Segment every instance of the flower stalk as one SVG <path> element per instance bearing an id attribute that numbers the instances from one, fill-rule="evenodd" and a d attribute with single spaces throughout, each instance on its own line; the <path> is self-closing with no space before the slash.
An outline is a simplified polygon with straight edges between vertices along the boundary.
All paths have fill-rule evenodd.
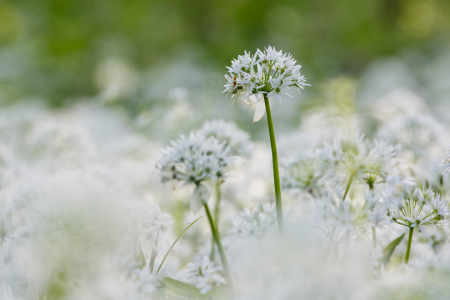
<path id="1" fill-rule="evenodd" d="M 409 235 L 407 249 L 405 257 L 405 265 L 407 265 L 409 261 L 410 253 L 410 252 L 412 241 L 414 229 L 414 227 L 410 227 L 409 230 Z"/>
<path id="2" fill-rule="evenodd" d="M 272 153 L 273 171 L 274 179 L 275 197 L 276 201 L 277 221 L 279 234 L 284 234 L 284 224 L 281 195 L 280 180 L 278 162 L 277 151 L 274 131 L 273 124 L 270 107 L 268 96 L 264 93 L 264 99 L 267 117 L 270 139 Z"/>
<path id="3" fill-rule="evenodd" d="M 235 298 L 234 297 L 234 289 L 232 281 L 230 269 L 228 263 L 224 249 L 221 240 L 220 236 L 207 203 L 204 203 L 205 210 L 208 218 L 213 236 L 218 248 L 219 253 L 222 263 L 224 270 L 224 274 L 226 279 L 228 283 L 231 299 Z"/>
<path id="4" fill-rule="evenodd" d="M 218 224 L 220 208 L 221 192 L 220 187 L 220 183 L 217 183 L 215 187 L 216 195 L 216 204 L 214 210 L 214 218 L 217 231 L 218 229 Z M 215 251 L 215 246 L 214 239 L 211 246 L 211 248 L 210 259 L 213 260 L 214 259 Z"/>

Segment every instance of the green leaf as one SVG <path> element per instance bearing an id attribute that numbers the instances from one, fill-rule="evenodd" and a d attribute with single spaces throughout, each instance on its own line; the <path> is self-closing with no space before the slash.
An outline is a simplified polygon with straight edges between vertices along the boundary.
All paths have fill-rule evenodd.
<path id="1" fill-rule="evenodd" d="M 175 245 L 178 241 L 189 228 L 196 223 L 199 219 L 203 217 L 204 216 L 201 216 L 194 221 L 188 226 L 183 230 L 183 231 L 177 238 L 171 246 L 165 255 L 156 273 L 158 273 L 160 270 L 167 257 L 171 250 Z"/>
<path id="2" fill-rule="evenodd" d="M 391 242 L 383 251 L 384 256 L 378 261 L 385 266 L 387 265 L 396 247 L 399 245 L 403 238 L 405 234 L 405 233 L 403 234 Z"/>
<path id="3" fill-rule="evenodd" d="M 156 238 L 155 244 L 152 250 L 150 259 L 149 266 L 150 273 L 153 273 L 155 260 L 157 255 L 157 251 L 159 236 L 159 230 L 158 230 Z"/>
<path id="4" fill-rule="evenodd" d="M 200 290 L 197 288 L 189 284 L 168 277 L 164 277 L 162 281 L 166 284 L 165 293 L 167 299 L 202 299 L 209 296 L 200 294 Z"/>
<path id="5" fill-rule="evenodd" d="M 139 241 L 137 241 L 139 249 L 138 258 L 139 266 L 141 269 L 146 266 L 146 262 L 145 258 L 141 245 Z"/>
<path id="6" fill-rule="evenodd" d="M 222 285 L 218 287 L 214 287 L 210 292 L 204 295 L 201 294 L 199 289 L 189 284 L 168 277 L 164 277 L 163 280 L 164 284 L 166 285 L 164 289 L 165 295 L 167 300 L 176 299 L 196 300 L 209 299 L 230 299 L 226 297 L 229 295 L 226 285 Z"/>

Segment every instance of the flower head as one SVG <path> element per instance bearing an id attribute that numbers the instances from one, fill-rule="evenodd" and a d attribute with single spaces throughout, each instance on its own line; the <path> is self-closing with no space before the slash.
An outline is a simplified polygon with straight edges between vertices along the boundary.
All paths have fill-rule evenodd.
<path id="1" fill-rule="evenodd" d="M 402 203 L 392 202 L 387 199 L 386 203 L 388 208 L 388 214 L 392 221 L 396 223 L 404 226 L 413 228 L 417 227 L 421 231 L 425 231 L 425 225 L 441 224 L 448 215 L 448 211 L 447 204 L 443 198 L 442 199 L 438 193 L 437 195 L 431 190 L 424 191 L 418 188 L 416 188 L 412 196 L 403 199 Z"/>
<path id="2" fill-rule="evenodd" d="M 241 214 L 241 218 L 233 220 L 234 226 L 230 233 L 233 236 L 247 236 L 260 237 L 264 235 L 269 232 L 276 227 L 276 217 L 275 204 L 267 203 L 263 205 L 257 203 L 256 207 L 252 210 L 246 208 Z"/>
<path id="3" fill-rule="evenodd" d="M 296 64 L 296 62 L 291 55 L 277 50 L 270 46 L 263 51 L 258 49 L 253 56 L 248 52 L 232 61 L 231 67 L 227 67 L 229 71 L 225 76 L 227 83 L 223 92 L 230 92 L 233 94 L 232 98 L 236 97 L 244 103 L 251 106 L 259 103 L 261 109 L 261 105 L 262 95 L 265 94 L 269 97 L 276 96 L 281 103 L 281 96 L 293 97 L 288 92 L 292 88 L 298 91 L 308 85 L 305 78 L 300 72 L 301 66 Z M 253 121 L 257 121 L 264 115 L 258 112 L 258 107 Z"/>
<path id="4" fill-rule="evenodd" d="M 189 271 L 189 277 L 196 287 L 200 289 L 200 294 L 205 294 L 209 292 L 214 286 L 218 286 L 225 283 L 225 279 L 217 273 L 221 270 L 221 266 L 215 266 L 214 262 L 212 262 L 206 254 L 202 257 L 204 258 L 196 257 L 193 262 L 188 264 L 187 267 Z"/>
<path id="5" fill-rule="evenodd" d="M 161 174 L 161 178 L 162 182 L 177 181 L 181 181 L 188 185 L 192 183 L 197 185 L 206 180 L 211 179 L 215 181 L 219 181 L 223 179 L 231 164 L 231 158 L 229 155 L 230 148 L 225 146 L 225 142 L 220 142 L 214 137 L 207 138 L 204 134 L 192 133 L 188 136 L 183 135 L 177 140 L 171 142 L 171 145 L 163 150 L 163 157 L 158 161 Z"/>
<path id="6" fill-rule="evenodd" d="M 249 155 L 251 152 L 251 143 L 249 140 L 249 134 L 241 130 L 237 127 L 235 123 L 231 122 L 226 122 L 223 120 L 214 120 L 205 122 L 203 126 L 200 128 L 199 132 L 207 137 L 214 137 L 219 141 L 225 143 L 225 146 L 230 147 L 230 153 L 233 155 L 243 155 L 241 154 Z"/>

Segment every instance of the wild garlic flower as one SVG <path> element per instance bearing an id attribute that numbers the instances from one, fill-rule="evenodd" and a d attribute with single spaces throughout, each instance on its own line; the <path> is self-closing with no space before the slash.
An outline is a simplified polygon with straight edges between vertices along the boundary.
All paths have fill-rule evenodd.
<path id="1" fill-rule="evenodd" d="M 336 178 L 336 174 L 338 180 L 347 182 L 355 180 L 366 183 L 372 188 L 374 184 L 383 182 L 397 163 L 395 158 L 401 146 L 391 146 L 381 141 L 375 140 L 373 144 L 364 139 L 364 135 L 359 135 L 357 132 L 353 138 L 335 138 L 333 145 L 327 144 L 316 153 L 318 157 L 317 170 L 323 178 Z"/>
<path id="2" fill-rule="evenodd" d="M 215 286 L 219 286 L 222 284 L 226 283 L 225 279 L 217 273 L 221 270 L 221 267 L 214 264 L 206 254 L 202 257 L 204 258 L 196 257 L 193 262 L 188 264 L 187 267 L 189 271 L 189 278 L 192 283 L 199 289 L 201 294 L 206 294 Z"/>
<path id="3" fill-rule="evenodd" d="M 225 145 L 225 142 L 220 142 L 214 137 L 207 138 L 204 134 L 196 133 L 192 133 L 188 136 L 182 135 L 178 140 L 172 141 L 170 146 L 163 149 L 163 156 L 158 160 L 162 183 L 180 181 L 186 184 L 199 184 L 204 181 L 210 179 L 218 182 L 224 178 L 231 164 L 232 160 L 229 154 L 230 148 Z"/>
<path id="4" fill-rule="evenodd" d="M 248 237 L 261 237 L 273 230 L 276 226 L 277 218 L 275 209 L 275 205 L 272 203 L 267 203 L 263 205 L 257 203 L 255 208 L 251 210 L 247 208 L 241 213 L 241 218 L 233 220 L 234 227 L 230 232 L 230 236 L 241 237 L 245 236 Z"/>
<path id="5" fill-rule="evenodd" d="M 317 184 L 318 179 L 317 174 L 316 167 L 316 157 L 313 155 L 300 155 L 302 156 L 296 159 L 291 159 L 281 162 L 282 173 L 281 179 L 281 183 L 283 187 L 290 189 L 294 189 L 298 188 L 303 190 L 307 190 L 313 192 Z"/>
<path id="6" fill-rule="evenodd" d="M 270 46 L 263 51 L 258 49 L 254 55 L 247 52 L 232 61 L 231 67 L 227 67 L 230 73 L 225 75 L 227 82 L 224 92 L 232 92 L 232 98 L 237 98 L 245 104 L 250 106 L 257 105 L 254 122 L 258 121 L 263 116 L 264 108 L 264 102 L 261 101 L 264 93 L 269 97 L 276 96 L 281 103 L 281 96 L 293 97 L 288 92 L 292 88 L 299 91 L 307 86 L 305 77 L 300 73 L 301 66 L 296 64 L 296 60 L 289 54 L 276 50 Z"/>
<path id="7" fill-rule="evenodd" d="M 412 228 L 417 227 L 420 231 L 425 230 L 425 225 L 442 224 L 444 220 L 448 215 L 448 203 L 438 194 L 436 194 L 430 189 L 424 192 L 420 189 L 416 188 L 412 196 L 403 199 L 402 203 L 387 201 L 388 210 L 388 214 L 392 221 L 401 225 Z"/>
<path id="8" fill-rule="evenodd" d="M 216 138 L 219 142 L 224 142 L 226 147 L 230 147 L 230 155 L 250 155 L 252 146 L 250 140 L 249 142 L 250 137 L 248 133 L 241 130 L 237 127 L 235 123 L 231 122 L 226 122 L 223 120 L 214 120 L 205 122 L 198 132 L 208 138 L 212 137 Z"/>

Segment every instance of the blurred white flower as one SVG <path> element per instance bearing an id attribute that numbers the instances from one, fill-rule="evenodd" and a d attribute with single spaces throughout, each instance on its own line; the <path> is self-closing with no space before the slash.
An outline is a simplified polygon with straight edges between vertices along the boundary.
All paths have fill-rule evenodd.
<path id="1" fill-rule="evenodd" d="M 272 203 L 267 203 L 262 205 L 259 203 L 257 203 L 255 208 L 251 210 L 247 208 L 241 212 L 241 217 L 233 219 L 233 227 L 229 233 L 231 237 L 261 237 L 271 232 L 276 228 L 276 216 L 275 205 Z"/>
<path id="2" fill-rule="evenodd" d="M 208 121 L 200 128 L 198 132 L 206 136 L 207 138 L 212 137 L 216 138 L 220 142 L 224 142 L 226 147 L 230 147 L 230 155 L 250 155 L 252 149 L 252 145 L 249 134 L 241 130 L 237 127 L 235 123 L 231 122 L 226 122 L 220 119 L 218 120 Z"/>
<path id="3" fill-rule="evenodd" d="M 221 270 L 221 266 L 215 266 L 214 262 L 212 262 L 206 254 L 202 257 L 196 257 L 192 263 L 188 263 L 187 267 L 189 271 L 189 278 L 197 288 L 199 288 L 201 294 L 205 294 L 209 292 L 214 286 L 219 286 L 222 284 L 226 283 L 225 279 L 217 273 Z"/>
<path id="4" fill-rule="evenodd" d="M 158 160 L 161 177 L 162 182 L 172 182 L 181 181 L 185 184 L 199 184 L 203 181 L 210 179 L 218 182 L 225 178 L 227 172 L 230 167 L 232 160 L 229 154 L 230 148 L 225 146 L 225 142 L 220 142 L 214 137 L 207 138 L 204 134 L 196 133 L 192 133 L 188 136 L 183 135 L 177 140 L 171 142 L 171 145 L 163 149 L 163 156 Z"/>

